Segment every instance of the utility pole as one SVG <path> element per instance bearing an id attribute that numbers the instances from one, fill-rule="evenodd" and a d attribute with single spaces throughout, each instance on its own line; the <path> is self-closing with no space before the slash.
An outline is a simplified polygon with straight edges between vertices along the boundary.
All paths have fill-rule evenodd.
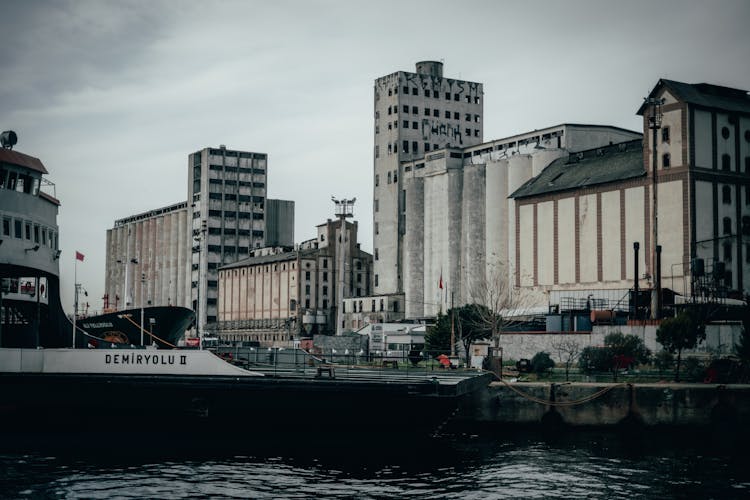
<path id="1" fill-rule="evenodd" d="M 346 219 L 353 216 L 353 208 L 356 198 L 339 200 L 332 196 L 332 200 L 335 205 L 335 213 L 339 219 L 339 236 L 337 244 L 338 269 L 337 270 L 338 277 L 337 281 L 336 304 L 336 335 L 340 336 L 343 332 L 343 301 L 345 297 L 345 283 L 346 251 L 348 244 L 348 239 L 346 236 Z"/>
<path id="2" fill-rule="evenodd" d="M 645 99 L 646 104 L 650 107 L 648 120 L 652 135 L 651 147 L 652 155 L 651 169 L 652 173 L 652 235 L 651 250 L 652 276 L 654 280 L 654 286 L 652 290 L 651 311 L 651 319 L 660 319 L 661 299 L 661 295 L 660 270 L 656 268 L 661 264 L 657 254 L 658 242 L 658 180 L 657 175 L 658 165 L 657 132 L 661 127 L 663 117 L 661 108 L 664 103 L 664 99 L 650 97 Z"/>

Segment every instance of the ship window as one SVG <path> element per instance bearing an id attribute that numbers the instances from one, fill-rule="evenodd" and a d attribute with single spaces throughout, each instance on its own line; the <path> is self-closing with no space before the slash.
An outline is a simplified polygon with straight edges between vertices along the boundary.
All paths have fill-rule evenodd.
<path id="1" fill-rule="evenodd" d="M 8 173 L 8 177 L 6 185 L 6 188 L 10 190 L 15 190 L 16 188 L 17 173 L 13 171 L 9 171 Z"/>
<path id="2" fill-rule="evenodd" d="M 30 222 L 26 222 L 25 225 L 25 239 L 27 240 L 31 240 L 32 238 L 32 232 L 31 230 L 32 226 Z"/>
<path id="3" fill-rule="evenodd" d="M 8 173 L 6 169 L 0 168 L 0 188 L 5 188 L 5 181 Z"/>
<path id="4" fill-rule="evenodd" d="M 39 243 L 40 236 L 39 231 L 40 228 L 39 225 L 34 225 L 34 241 L 35 243 Z"/>
<path id="5" fill-rule="evenodd" d="M 20 220 L 15 219 L 14 222 L 14 234 L 15 238 L 21 239 L 22 237 L 22 221 Z"/>
<path id="6" fill-rule="evenodd" d="M 47 230 L 46 228 L 42 228 L 42 235 L 41 233 L 42 239 L 42 244 L 46 246 L 47 244 Z"/>
<path id="7" fill-rule="evenodd" d="M 8 218 L 4 218 L 3 221 L 3 236 L 10 236 L 10 235 L 11 229 L 10 231 L 11 224 L 11 220 Z"/>

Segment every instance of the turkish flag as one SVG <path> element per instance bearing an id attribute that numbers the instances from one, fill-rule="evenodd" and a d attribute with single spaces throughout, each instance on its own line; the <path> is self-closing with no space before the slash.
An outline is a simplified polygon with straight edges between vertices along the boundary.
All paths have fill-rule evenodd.
<path id="1" fill-rule="evenodd" d="M 84 261 L 84 254 L 80 253 L 81 252 L 76 251 L 75 256 L 76 260 L 83 261 Z"/>

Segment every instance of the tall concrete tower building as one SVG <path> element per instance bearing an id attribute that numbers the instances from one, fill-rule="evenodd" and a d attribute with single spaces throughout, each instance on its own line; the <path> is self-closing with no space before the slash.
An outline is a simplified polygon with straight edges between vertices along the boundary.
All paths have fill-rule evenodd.
<path id="1" fill-rule="evenodd" d="M 205 325 L 215 325 L 217 319 L 218 267 L 249 257 L 251 250 L 265 245 L 267 154 L 230 150 L 222 145 L 219 149 L 207 148 L 189 155 L 188 164 L 188 202 L 190 210 L 192 238 L 191 275 L 191 296 L 192 307 L 196 312 L 200 331 L 204 331 Z"/>
<path id="2" fill-rule="evenodd" d="M 374 87 L 374 184 L 373 228 L 374 290 L 375 295 L 404 292 L 403 271 L 406 194 L 403 183 L 403 162 L 436 155 L 446 154 L 445 147 L 461 148 L 483 143 L 483 85 L 478 83 L 443 77 L 443 62 L 425 61 L 416 63 L 416 73 L 401 71 L 376 79 Z"/>

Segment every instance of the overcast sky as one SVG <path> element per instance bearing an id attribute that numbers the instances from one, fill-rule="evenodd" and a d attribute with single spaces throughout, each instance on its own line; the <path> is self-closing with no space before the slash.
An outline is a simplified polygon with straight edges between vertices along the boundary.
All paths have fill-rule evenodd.
<path id="1" fill-rule="evenodd" d="M 674 1 L 478 1 L 375 1 L 27 1 L 3 0 L 0 11 L 0 130 L 14 129 L 20 138 L 16 150 L 41 158 L 62 204 L 59 215 L 63 301 L 71 310 L 74 251 L 85 253 L 85 261 L 78 264 L 78 276 L 93 308 L 100 308 L 104 286 L 105 236 L 116 219 L 187 200 L 187 155 L 202 148 L 220 146 L 269 154 L 268 197 L 296 201 L 296 242 L 314 237 L 316 225 L 334 215 L 330 196 L 357 198 L 355 209 L 363 248 L 372 252 L 373 81 L 398 70 L 413 71 L 418 60 L 443 60 L 445 76 L 484 83 L 484 140 L 490 140 L 566 122 L 608 124 L 639 131 L 642 123 L 634 113 L 660 77 L 692 83 L 707 82 L 750 90 L 750 2 L 746 0 Z"/>

